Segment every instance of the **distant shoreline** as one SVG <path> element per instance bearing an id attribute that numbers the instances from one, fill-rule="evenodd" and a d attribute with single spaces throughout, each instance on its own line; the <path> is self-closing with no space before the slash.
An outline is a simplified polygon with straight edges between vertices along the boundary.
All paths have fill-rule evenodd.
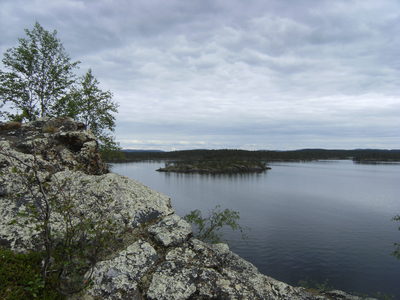
<path id="1" fill-rule="evenodd" d="M 162 161 L 166 160 L 177 161 L 195 161 L 218 160 L 255 160 L 268 162 L 287 161 L 303 161 L 326 160 L 352 160 L 359 163 L 393 163 L 400 162 L 400 150 L 363 149 L 347 150 L 308 149 L 285 151 L 279 151 L 261 150 L 255 151 L 228 149 L 220 150 L 195 150 L 173 151 L 167 152 L 151 150 L 152 151 L 126 150 L 121 151 L 121 157 L 109 160 L 109 162 L 151 161 Z"/>

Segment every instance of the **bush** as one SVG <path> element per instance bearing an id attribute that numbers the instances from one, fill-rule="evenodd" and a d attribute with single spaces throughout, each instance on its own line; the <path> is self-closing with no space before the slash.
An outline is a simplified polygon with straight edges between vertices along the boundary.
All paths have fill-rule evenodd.
<path id="1" fill-rule="evenodd" d="M 33 299 L 46 299 L 50 300 L 57 299 L 63 299 L 63 297 L 54 290 L 46 289 L 41 274 L 41 265 L 43 257 L 43 254 L 38 252 L 32 252 L 24 254 L 15 253 L 10 250 L 4 249 L 0 247 L 0 299 L 8 300 Z"/>
<path id="2" fill-rule="evenodd" d="M 223 227 L 227 226 L 234 230 L 239 230 L 243 234 L 243 228 L 237 223 L 240 218 L 239 212 L 233 210 L 227 209 L 222 210 L 218 204 L 213 210 L 211 210 L 208 217 L 202 217 L 202 214 L 200 210 L 193 210 L 183 218 L 194 226 L 194 236 L 200 240 L 207 242 L 214 243 L 218 243 L 222 241 L 222 235 L 220 231 Z"/>

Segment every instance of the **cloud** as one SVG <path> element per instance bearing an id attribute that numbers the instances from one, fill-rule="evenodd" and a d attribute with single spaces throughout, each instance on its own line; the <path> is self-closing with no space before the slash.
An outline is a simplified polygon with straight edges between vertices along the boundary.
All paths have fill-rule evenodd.
<path id="1" fill-rule="evenodd" d="M 398 81 L 400 70 L 399 48 L 400 4 L 394 0 L 315 1 L 257 0 L 242 1 L 230 0 L 163 1 L 159 0 L 121 1 L 51 1 L 37 0 L 25 3 L 20 0 L 3 0 L 0 4 L 0 51 L 13 46 L 19 36 L 37 20 L 48 29 L 57 29 L 66 49 L 74 60 L 82 60 L 80 73 L 91 67 L 103 88 L 113 91 L 115 100 L 120 103 L 120 112 L 117 117 L 117 138 L 124 147 L 158 146 L 164 149 L 198 147 L 201 140 L 203 147 L 271 148 L 275 149 L 317 147 L 349 148 L 378 146 L 388 148 L 400 148 L 400 123 L 397 116 L 400 112 Z"/>

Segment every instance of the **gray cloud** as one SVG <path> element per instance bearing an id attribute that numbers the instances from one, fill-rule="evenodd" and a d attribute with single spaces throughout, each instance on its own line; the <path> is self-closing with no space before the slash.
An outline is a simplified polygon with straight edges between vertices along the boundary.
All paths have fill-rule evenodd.
<path id="1" fill-rule="evenodd" d="M 112 90 L 116 101 L 120 103 L 120 112 L 117 118 L 117 138 L 124 147 L 139 148 L 158 147 L 164 149 L 217 148 L 288 149 L 314 147 L 354 148 L 369 147 L 400 148 L 400 105 L 398 84 L 400 72 L 399 46 L 400 4 L 394 0 L 374 1 L 370 0 L 332 1 L 251 0 L 247 1 L 225 0 L 168 1 L 150 0 L 109 2 L 105 0 L 95 1 L 72 0 L 44 1 L 3 0 L 0 4 L 0 52 L 15 45 L 18 37 L 23 36 L 23 28 L 30 28 L 36 20 L 48 29 L 57 29 L 60 38 L 73 59 L 82 61 L 80 73 L 91 67 L 105 89 Z"/>

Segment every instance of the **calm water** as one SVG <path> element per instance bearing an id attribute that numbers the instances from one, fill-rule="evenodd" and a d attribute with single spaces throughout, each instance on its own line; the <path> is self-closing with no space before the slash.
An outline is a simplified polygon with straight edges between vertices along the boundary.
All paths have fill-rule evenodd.
<path id="1" fill-rule="evenodd" d="M 117 164 L 113 165 L 114 172 L 133 178 L 152 188 L 170 196 L 178 214 L 183 215 L 196 208 L 206 212 L 217 204 L 240 212 L 240 225 L 250 228 L 247 240 L 242 240 L 239 233 L 226 232 L 225 236 L 229 243 L 231 250 L 255 264 L 261 272 L 280 280 L 293 284 L 305 279 L 321 282 L 328 280 L 329 285 L 342 290 L 369 293 L 381 292 L 394 295 L 400 300 L 400 260 L 390 255 L 393 250 L 393 242 L 400 242 L 400 233 L 397 229 L 398 224 L 390 220 L 393 216 L 400 213 L 400 165 L 366 165 L 354 164 L 350 161 L 320 161 L 307 163 L 279 163 L 271 164 L 272 169 L 262 174 L 219 176 L 192 174 L 175 174 L 161 173 L 154 171 L 165 164 L 152 162 Z"/>

